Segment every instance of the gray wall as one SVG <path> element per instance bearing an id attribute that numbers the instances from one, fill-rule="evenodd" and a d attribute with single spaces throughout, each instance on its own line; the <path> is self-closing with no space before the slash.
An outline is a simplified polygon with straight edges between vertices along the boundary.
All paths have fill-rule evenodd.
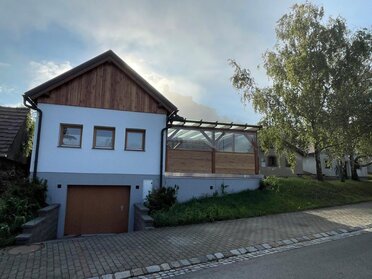
<path id="1" fill-rule="evenodd" d="M 261 150 L 259 155 L 260 165 L 260 174 L 261 174 L 265 176 L 289 176 L 302 175 L 303 173 L 303 158 L 302 156 L 297 154 L 296 157 L 296 165 L 293 173 L 290 167 L 286 167 L 285 157 L 280 157 L 273 151 L 275 150 L 269 150 L 269 152 L 265 154 Z M 269 167 L 268 164 L 268 157 L 271 156 L 276 156 L 278 165 L 275 167 Z"/>
<path id="2" fill-rule="evenodd" d="M 58 215 L 60 204 L 53 204 L 39 210 L 38 213 L 39 217 L 33 219 L 26 223 L 22 226 L 23 232 L 16 237 L 16 244 L 30 244 L 36 242 L 47 241 L 45 240 L 55 239 L 57 235 L 57 229 Z"/>
<path id="3" fill-rule="evenodd" d="M 60 203 L 57 238 L 63 237 L 64 233 L 64 226 L 66 210 L 67 188 L 68 185 L 85 185 L 89 188 L 89 185 L 100 186 L 108 185 L 109 186 L 130 186 L 130 195 L 129 218 L 129 226 L 128 224 L 129 231 L 133 231 L 134 217 L 134 204 L 136 203 L 143 202 L 142 196 L 143 186 L 143 180 L 153 180 L 153 185 L 158 185 L 159 176 L 153 175 L 131 175 L 109 174 L 92 174 L 70 173 L 38 173 L 38 177 L 47 180 L 48 184 L 47 203 L 51 204 L 54 203 Z M 137 185 L 140 189 L 135 189 Z M 61 188 L 57 188 L 59 184 Z"/>
<path id="4" fill-rule="evenodd" d="M 245 175 L 231 177 L 227 176 L 216 176 L 211 175 L 207 176 L 187 175 L 169 175 L 169 174 L 165 176 L 165 186 L 172 187 L 176 185 L 179 187 L 177 198 L 178 202 L 183 202 L 191 199 L 196 198 L 213 195 L 216 191 L 221 194 L 221 184 L 228 185 L 225 192 L 230 193 L 239 192 L 245 190 L 256 190 L 259 186 L 259 182 L 263 176 L 257 175 Z"/>

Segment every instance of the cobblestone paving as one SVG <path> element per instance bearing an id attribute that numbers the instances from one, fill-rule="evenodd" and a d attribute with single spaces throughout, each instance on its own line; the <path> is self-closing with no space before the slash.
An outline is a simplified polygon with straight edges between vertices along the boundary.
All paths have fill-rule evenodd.
<path id="1" fill-rule="evenodd" d="M 124 234 L 94 236 L 43 242 L 43 248 L 38 251 L 26 254 L 10 255 L 8 252 L 9 248 L 0 250 L 0 278 L 84 278 L 119 272 L 136 268 L 141 268 L 184 259 L 189 259 L 219 252 L 284 239 L 289 239 L 300 236 L 319 233 L 352 226 L 364 226 L 372 223 L 372 202 L 339 207 L 301 212 L 219 222 L 171 228 L 165 228 L 148 231 Z"/>
<path id="2" fill-rule="evenodd" d="M 255 258 L 277 253 L 279 253 L 291 250 L 323 243 L 351 237 L 359 235 L 366 233 L 371 233 L 372 229 L 363 229 L 354 232 L 340 233 L 333 235 L 328 235 L 324 237 L 317 239 L 285 245 L 280 247 L 271 247 L 264 250 L 260 250 L 252 252 L 247 251 L 244 253 L 229 257 L 218 260 L 202 263 L 195 264 L 191 266 L 169 269 L 165 269 L 157 273 L 147 274 L 143 276 L 133 277 L 131 278 L 144 279 L 168 278 L 194 272 L 201 270 L 238 262 L 245 261 Z M 120 278 L 122 274 L 117 273 L 109 279 Z"/>

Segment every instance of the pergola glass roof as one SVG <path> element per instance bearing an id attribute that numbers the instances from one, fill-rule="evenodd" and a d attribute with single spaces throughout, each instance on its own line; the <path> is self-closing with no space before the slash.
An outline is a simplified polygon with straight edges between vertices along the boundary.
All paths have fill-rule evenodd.
<path id="1" fill-rule="evenodd" d="M 225 152 L 253 153 L 256 145 L 256 133 L 260 126 L 243 124 L 225 123 L 188 120 L 182 121 L 173 121 L 169 126 L 167 140 L 167 144 L 168 148 L 173 149 L 200 150 L 213 150 Z"/>

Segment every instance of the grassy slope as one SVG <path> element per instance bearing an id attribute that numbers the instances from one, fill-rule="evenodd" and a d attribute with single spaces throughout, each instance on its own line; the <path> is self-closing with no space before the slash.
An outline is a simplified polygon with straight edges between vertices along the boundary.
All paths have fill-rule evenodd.
<path id="1" fill-rule="evenodd" d="M 279 185 L 277 188 L 268 190 L 247 191 L 223 196 L 195 199 L 185 203 L 175 205 L 168 212 L 158 212 L 153 214 L 156 226 L 171 226 L 240 218 L 287 212 L 297 211 L 314 208 L 346 204 L 372 200 L 372 181 L 357 182 L 355 181 L 347 181 L 343 183 L 338 181 L 329 181 L 321 182 L 308 178 L 279 178 Z"/>

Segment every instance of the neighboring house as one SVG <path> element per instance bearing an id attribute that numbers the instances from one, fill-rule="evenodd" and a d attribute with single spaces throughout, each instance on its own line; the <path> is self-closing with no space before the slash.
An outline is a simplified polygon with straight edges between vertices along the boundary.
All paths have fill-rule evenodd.
<path id="1" fill-rule="evenodd" d="M 23 164 L 27 163 L 27 151 L 25 150 L 29 137 L 28 133 L 27 120 L 30 110 L 27 108 L 22 108 L 4 107 L 0 106 L 0 163 L 1 165 L 5 164 L 10 165 L 19 163 Z"/>
<path id="2" fill-rule="evenodd" d="M 25 93 L 24 100 L 26 105 L 38 111 L 38 117 L 36 123 L 34 145 L 30 169 L 33 175 L 48 180 L 48 192 L 47 203 L 61 203 L 58 226 L 58 236 L 94 233 L 125 232 L 133 229 L 135 203 L 143 202 L 149 190 L 154 187 L 179 185 L 178 199 L 182 201 L 195 197 L 212 194 L 220 189 L 222 183 L 229 185 L 228 190 L 233 191 L 257 188 L 260 180 L 256 136 L 258 126 L 187 120 L 177 115 L 177 107 L 163 96 L 110 50 L 71 70 Z"/>
<path id="3" fill-rule="evenodd" d="M 285 177 L 289 176 L 302 175 L 303 173 L 303 156 L 296 152 L 296 165 L 293 172 L 291 167 L 286 158 L 282 156 L 278 156 L 272 148 L 266 153 L 260 150 L 260 173 L 265 176 L 280 176 Z"/>
<path id="4" fill-rule="evenodd" d="M 334 178 L 339 177 L 337 162 L 336 160 L 331 160 L 328 155 L 323 152 L 320 155 L 321 166 L 322 168 L 322 172 L 325 177 L 329 177 Z M 314 154 L 315 153 L 311 152 L 307 156 L 303 158 L 303 169 L 304 173 L 311 174 L 316 174 L 316 166 Z M 367 177 L 368 173 L 367 171 L 367 167 L 363 167 L 357 170 L 358 176 L 362 178 Z M 351 177 L 351 170 L 350 165 L 348 159 L 347 160 L 347 173 L 348 177 Z"/>

